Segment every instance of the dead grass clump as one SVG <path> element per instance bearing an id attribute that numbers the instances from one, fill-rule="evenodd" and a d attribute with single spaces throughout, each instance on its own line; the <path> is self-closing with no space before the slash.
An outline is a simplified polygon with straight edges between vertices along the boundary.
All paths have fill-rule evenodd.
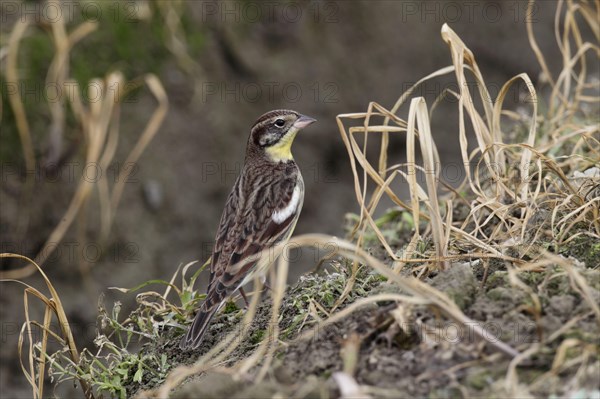
<path id="1" fill-rule="evenodd" d="M 474 55 L 448 25 L 442 26 L 442 37 L 450 48 L 453 65 L 432 73 L 403 94 L 391 110 L 372 102 L 366 112 L 338 115 L 338 125 L 350 157 L 360 214 L 352 232 L 360 246 L 367 233 L 374 234 L 395 264 L 394 270 L 398 272 L 407 264 L 423 263 L 419 276 L 426 276 L 430 270 L 446 270 L 454 261 L 480 259 L 486 268 L 490 259 L 501 260 L 508 271 L 510 284 L 528 294 L 532 305 L 531 310 L 538 320 L 543 310 L 537 293 L 521 281 L 524 274 L 558 266 L 568 275 L 572 286 L 589 306 L 599 324 L 600 316 L 592 290 L 583 277 L 575 259 L 556 256 L 572 242 L 583 236 L 596 243 L 600 240 L 600 199 L 598 195 L 600 142 L 597 105 L 600 100 L 597 79 L 588 79 L 588 63 L 598 66 L 600 24 L 588 16 L 598 14 L 598 3 L 578 2 L 559 2 L 556 19 L 563 18 L 562 25 L 556 24 L 556 38 L 565 63 L 558 77 L 551 76 L 542 54 L 537 49 L 531 21 L 527 21 L 529 37 L 551 90 L 548 107 L 542 112 L 538 105 L 538 95 L 529 77 L 523 73 L 506 82 L 495 99 L 491 97 Z M 457 98 L 458 134 L 466 177 L 458 187 L 452 187 L 441 178 L 439 156 L 428 124 L 437 104 L 445 95 Z M 375 219 L 381 199 L 385 196 L 395 203 L 401 212 L 410 212 L 416 224 L 412 239 L 401 255 L 389 243 Z M 447 90 L 429 109 L 422 98 L 412 98 L 407 119 L 400 118 L 398 111 L 416 87 L 426 81 L 447 74 L 455 74 L 458 91 Z M 508 90 L 520 79 L 528 89 L 528 113 L 505 110 L 503 106 Z M 540 351 L 544 346 L 535 344 L 521 348 L 521 353 L 512 360 L 506 378 L 507 393 L 517 394 L 508 387 L 518 387 L 517 366 Z M 406 133 L 406 165 L 388 165 L 390 136 Z M 585 342 L 566 341 L 562 343 L 585 354 L 568 366 L 585 368 L 590 356 L 598 356 Z M 511 142 L 502 121 L 515 122 L 529 127 L 522 141 Z M 410 188 L 410 203 L 404 203 L 390 187 L 398 177 Z M 425 234 L 435 246 L 428 254 L 416 256 L 416 244 Z M 468 202 L 468 214 L 460 220 L 453 220 L 454 205 Z M 374 145 L 381 149 L 377 162 L 367 160 L 367 148 Z M 594 33 L 595 43 L 583 42 L 582 27 Z M 415 159 L 415 142 L 419 142 L 423 165 L 417 165 Z M 600 267 L 600 257 L 589 258 L 587 268 Z M 556 364 L 564 364 L 563 350 L 559 349 L 555 358 Z M 469 153 L 469 130 L 475 142 Z M 417 181 L 418 173 L 424 174 L 425 185 Z M 350 279 L 345 294 L 351 291 L 354 280 Z M 420 220 L 428 221 L 425 230 L 421 230 Z M 465 83 L 474 78 L 477 87 Z"/>
<path id="2" fill-rule="evenodd" d="M 49 291 L 49 296 L 26 284 L 24 302 L 26 319 L 19 340 L 19 350 L 23 371 L 32 388 L 32 397 L 43 397 L 44 380 L 49 364 L 51 369 L 66 378 L 79 381 L 86 397 L 93 397 L 93 390 L 99 385 L 113 383 L 94 378 L 98 375 L 75 372 L 88 362 L 99 368 L 99 359 L 85 351 L 79 352 L 58 294 L 41 268 L 77 220 L 79 243 L 86 243 L 87 209 L 93 195 L 97 195 L 100 206 L 99 239 L 103 243 L 108 236 L 131 168 L 121 168 L 114 184 L 110 186 L 106 171 L 114 160 L 120 137 L 120 114 L 124 101 L 131 91 L 145 86 L 158 102 L 156 109 L 149 112 L 149 121 L 140 131 L 139 137 L 127 155 L 125 165 L 134 166 L 162 124 L 168 108 L 168 99 L 160 81 L 154 74 L 147 74 L 128 81 L 120 71 L 111 71 L 102 78 L 94 78 L 87 82 L 77 81 L 74 77 L 72 58 L 78 44 L 96 31 L 98 27 L 97 21 L 69 21 L 69 13 L 65 13 L 49 22 L 44 14 L 38 19 L 18 17 L 1 52 L 3 87 L 17 88 L 8 93 L 8 100 L 18 134 L 26 172 L 19 188 L 20 208 L 14 240 L 19 243 L 26 237 L 30 208 L 34 200 L 35 176 L 37 172 L 60 167 L 67 152 L 64 147 L 71 129 L 79 136 L 73 140 L 81 142 L 84 171 L 89 167 L 102 173 L 99 179 L 88 179 L 83 172 L 79 178 L 75 192 L 65 212 L 38 252 L 34 260 L 16 254 L 0 254 L 0 258 L 24 261 L 24 266 L 18 269 L 0 272 L 0 281 L 17 281 L 38 272 L 42 275 Z M 45 85 L 38 87 L 39 107 L 49 108 L 49 122 L 45 131 L 32 132 L 35 115 L 28 114 L 26 105 L 20 91 L 27 68 L 19 63 L 19 54 L 28 44 L 28 36 L 36 29 L 44 30 L 48 35 L 52 58 L 45 75 Z M 32 295 L 43 303 L 43 323 L 32 319 L 34 305 L 30 300 Z M 85 280 L 90 264 L 80 258 L 79 267 Z M 137 20 L 143 19 L 146 8 L 141 6 L 135 8 L 139 14 L 128 16 Z M 52 354 L 50 341 L 55 341 L 66 349 Z M 115 350 L 123 347 L 104 343 L 100 347 L 100 351 Z M 60 10 L 61 6 L 57 0 L 48 0 L 48 7 Z M 57 361 L 58 357 L 71 363 L 66 369 Z M 43 156 L 36 155 L 43 146 L 47 146 Z M 52 323 L 53 314 L 58 322 L 58 327 Z M 42 335 L 33 333 L 38 328 Z M 118 389 L 109 392 L 118 395 Z"/>
<path id="3" fill-rule="evenodd" d="M 33 197 L 35 171 L 60 167 L 64 154 L 68 118 L 73 118 L 80 141 L 83 145 L 84 171 L 88 169 L 99 171 L 100 178 L 88 178 L 85 173 L 81 173 L 75 192 L 60 222 L 50 234 L 35 257 L 36 263 L 41 266 L 50 257 L 74 222 L 78 220 L 78 242 L 86 244 L 85 226 L 88 222 L 86 208 L 94 194 L 98 195 L 100 207 L 99 232 L 99 242 L 105 242 L 110 231 L 127 179 L 133 167 L 162 124 L 168 108 L 168 99 L 159 79 L 151 73 L 128 81 L 120 71 L 109 72 L 104 78 L 96 78 L 82 84 L 74 79 L 71 62 L 71 55 L 76 45 L 96 30 L 99 24 L 94 21 L 84 21 L 74 26 L 67 19 L 69 13 L 63 13 L 61 17 L 51 21 L 42 21 L 38 25 L 48 27 L 53 49 L 53 58 L 47 70 L 45 85 L 40 89 L 39 98 L 43 98 L 49 110 L 50 121 L 48 130 L 35 136 L 41 136 L 40 140 L 48 144 L 44 159 L 36 159 L 30 123 L 19 89 L 13 90 L 8 97 L 19 135 L 27 172 L 20 192 L 21 214 L 17 216 L 18 224 L 15 240 L 19 243 L 24 236 L 29 223 L 28 214 Z M 125 163 L 111 188 L 106 172 L 113 161 L 117 150 L 120 134 L 120 113 L 124 100 L 131 91 L 146 86 L 159 103 L 150 116 L 148 123 L 142 130 L 137 141 L 127 156 Z M 24 17 L 17 20 L 2 54 L 6 55 L 6 68 L 2 69 L 7 86 L 19 88 L 22 78 L 19 74 L 18 55 L 29 31 L 37 29 Z M 26 264 L 23 268 L 0 272 L 0 277 L 12 279 L 26 278 L 37 270 L 32 264 Z M 85 277 L 90 266 L 84 259 L 80 259 L 80 269 Z M 145 18 L 143 14 L 144 7 L 137 7 L 139 14 L 136 18 Z M 54 4 L 55 9 L 60 9 L 60 4 Z M 87 93 L 86 99 L 81 93 Z"/>

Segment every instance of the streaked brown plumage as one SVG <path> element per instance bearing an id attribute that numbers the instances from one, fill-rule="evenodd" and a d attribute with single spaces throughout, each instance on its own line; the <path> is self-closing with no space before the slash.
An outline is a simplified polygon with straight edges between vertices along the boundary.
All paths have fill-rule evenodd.
<path id="1" fill-rule="evenodd" d="M 262 115 L 253 125 L 248 141 L 244 166 L 227 200 L 216 235 L 211 262 L 211 273 L 206 298 L 200 308 L 192 325 L 180 345 L 182 349 L 195 349 L 199 347 L 212 318 L 229 295 L 252 279 L 253 273 L 264 273 L 267 266 L 274 261 L 272 256 L 256 258 L 261 251 L 272 247 L 283 240 L 288 240 L 296 224 L 302 207 L 304 192 L 304 185 L 300 171 L 291 154 L 290 147 L 297 132 L 315 121 L 294 111 L 286 110 L 275 110 Z"/>

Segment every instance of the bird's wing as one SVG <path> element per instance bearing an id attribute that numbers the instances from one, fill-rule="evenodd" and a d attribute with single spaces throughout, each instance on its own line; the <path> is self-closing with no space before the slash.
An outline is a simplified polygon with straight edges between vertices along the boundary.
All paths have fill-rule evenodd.
<path id="1" fill-rule="evenodd" d="M 205 306 L 209 309 L 219 304 L 228 292 L 236 288 L 257 261 L 257 254 L 264 249 L 271 247 L 286 236 L 290 229 L 294 227 L 302 201 L 300 197 L 302 191 L 295 186 L 304 184 L 298 174 L 284 176 L 264 175 L 259 176 L 254 180 L 238 179 L 228 199 L 220 224 L 216 238 L 211 267 L 211 276 Z"/>

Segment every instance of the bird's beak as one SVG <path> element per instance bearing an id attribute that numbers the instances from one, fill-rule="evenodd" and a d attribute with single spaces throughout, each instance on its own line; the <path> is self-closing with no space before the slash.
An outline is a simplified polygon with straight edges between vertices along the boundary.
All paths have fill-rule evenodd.
<path id="1" fill-rule="evenodd" d="M 294 127 L 298 129 L 302 129 L 311 124 L 317 121 L 315 119 L 304 115 L 300 115 L 299 119 L 293 124 L 293 128 Z"/>

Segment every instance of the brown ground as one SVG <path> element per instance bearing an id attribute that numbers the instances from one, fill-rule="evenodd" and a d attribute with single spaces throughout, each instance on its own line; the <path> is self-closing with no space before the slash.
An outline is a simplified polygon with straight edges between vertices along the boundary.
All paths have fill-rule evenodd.
<path id="1" fill-rule="evenodd" d="M 541 299 L 542 315 L 537 321 L 531 311 L 531 299 L 524 290 L 510 284 L 505 267 L 501 262 L 492 261 L 487 277 L 477 264 L 455 264 L 447 271 L 431 275 L 426 281 L 452 298 L 467 316 L 484 328 L 490 338 L 498 339 L 522 351 L 539 344 L 541 349 L 520 364 L 517 370 L 517 380 L 506 383 L 510 358 L 476 337 L 471 328 L 446 320 L 432 309 L 424 306 L 400 307 L 409 316 L 401 328 L 389 314 L 397 305 L 382 303 L 368 305 L 339 322 L 318 331 L 317 335 L 307 341 L 295 342 L 297 329 L 284 338 L 289 345 L 279 351 L 264 382 L 256 383 L 251 372 L 246 379 L 235 380 L 229 375 L 212 372 L 193 378 L 176 390 L 175 398 L 197 397 L 220 398 L 271 397 L 279 392 L 293 397 L 310 398 L 338 397 L 341 393 L 331 377 L 333 373 L 343 370 L 342 348 L 350 337 L 356 335 L 360 341 L 355 377 L 357 383 L 374 387 L 370 392 L 373 397 L 390 398 L 429 397 L 438 398 L 461 397 L 505 397 L 530 394 L 537 397 L 587 395 L 600 388 L 600 360 L 597 356 L 600 328 L 589 306 L 559 267 L 550 267 L 542 272 L 522 273 L 519 278 Z M 149 353 L 166 353 L 173 367 L 180 363 L 190 364 L 218 342 L 218 338 L 235 329 L 244 311 L 223 314 L 214 322 L 201 348 L 195 353 L 182 353 L 177 346 L 182 331 L 172 331 L 145 349 Z M 324 290 L 338 287 L 345 270 L 342 266 L 341 274 L 308 275 L 287 291 L 281 311 L 281 329 L 286 332 L 306 303 L 306 298 L 316 292 L 323 298 L 320 304 L 328 305 Z M 554 374 L 550 372 L 558 347 L 566 340 L 575 338 L 589 345 L 593 353 L 582 367 L 567 367 Z M 269 300 L 261 304 L 247 338 L 230 358 L 230 365 L 250 354 L 263 336 L 270 316 Z M 359 288 L 342 307 L 347 306 L 359 297 L 386 292 L 399 292 L 399 288 L 363 271 L 357 283 Z M 600 282 L 599 257 L 579 263 L 578 270 L 590 286 L 594 300 L 600 301 Z M 131 393 L 155 387 L 153 383 L 140 385 L 132 383 L 129 387 Z M 550 336 L 570 321 L 574 323 L 551 341 Z M 594 243 L 587 242 L 587 254 L 594 249 Z M 579 354 L 571 353 L 566 358 L 571 359 Z"/>

